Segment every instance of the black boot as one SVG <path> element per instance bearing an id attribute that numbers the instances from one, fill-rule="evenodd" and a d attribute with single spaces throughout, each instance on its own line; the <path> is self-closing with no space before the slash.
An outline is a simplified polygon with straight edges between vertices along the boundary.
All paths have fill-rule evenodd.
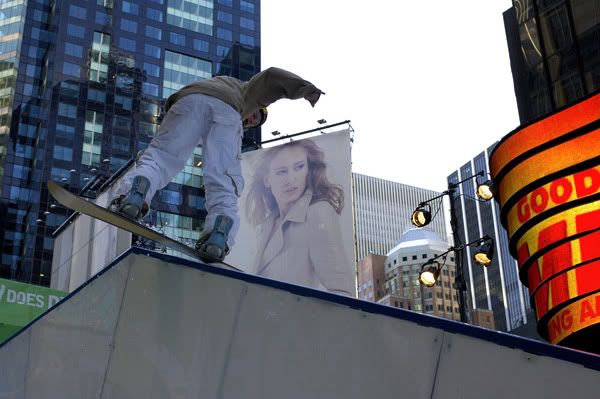
<path id="1" fill-rule="evenodd" d="M 149 210 L 149 206 L 145 201 L 145 197 L 150 187 L 150 182 L 145 176 L 136 176 L 133 180 L 131 189 L 127 195 L 121 195 L 113 199 L 109 205 L 109 209 L 114 212 L 118 213 L 130 219 L 136 220 L 140 220 L 148 214 Z"/>
<path id="2" fill-rule="evenodd" d="M 230 217 L 223 215 L 217 215 L 213 229 L 209 232 L 204 234 L 197 242 L 195 247 L 202 259 L 207 262 L 222 262 L 227 254 L 229 253 L 229 248 L 227 244 L 228 235 L 233 225 L 233 221 Z"/>

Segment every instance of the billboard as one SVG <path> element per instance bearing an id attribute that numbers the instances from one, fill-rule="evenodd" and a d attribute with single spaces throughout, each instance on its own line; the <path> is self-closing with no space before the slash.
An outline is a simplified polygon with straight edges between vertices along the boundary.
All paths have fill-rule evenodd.
<path id="1" fill-rule="evenodd" d="M 65 296 L 66 292 L 51 289 L 44 287 L 32 285 L 4 279 L 0 279 L 0 342 L 4 341 L 30 322 L 53 306 Z"/>
<path id="2" fill-rule="evenodd" d="M 500 141 L 490 156 L 490 169 L 498 190 L 497 199 L 500 205 L 503 225 L 507 229 L 511 253 L 517 259 L 521 281 L 529 288 L 531 302 L 538 320 L 538 333 L 550 342 L 590 351 L 600 351 L 597 335 L 600 331 L 600 93 L 533 123 L 517 129 Z"/>
<path id="3" fill-rule="evenodd" d="M 349 130 L 337 132 L 287 143 L 242 154 L 242 170 L 245 186 L 239 202 L 241 219 L 239 232 L 234 246 L 226 261 L 246 268 L 247 272 L 277 280 L 355 297 L 355 278 L 353 246 L 350 145 Z"/>

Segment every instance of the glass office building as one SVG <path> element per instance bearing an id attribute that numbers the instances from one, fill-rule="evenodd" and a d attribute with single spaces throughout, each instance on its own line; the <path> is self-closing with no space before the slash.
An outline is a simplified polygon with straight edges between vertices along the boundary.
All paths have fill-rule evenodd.
<path id="1" fill-rule="evenodd" d="M 521 124 L 528 123 L 560 108 L 567 106 L 584 97 L 600 90 L 600 0 L 561 0 L 549 1 L 535 0 L 519 1 L 513 0 L 513 7 L 504 13 L 504 18 L 515 91 Z"/>
<path id="2" fill-rule="evenodd" d="M 496 201 L 478 201 L 475 193 L 477 181 L 481 182 L 488 177 L 479 177 L 465 181 L 458 186 L 453 198 L 456 213 L 459 237 L 462 243 L 468 243 L 486 235 L 494 239 L 495 247 L 494 257 L 491 265 L 483 267 L 473 261 L 473 256 L 476 246 L 470 246 L 464 249 L 463 258 L 463 271 L 467 287 L 468 310 L 480 309 L 493 311 L 495 328 L 502 331 L 510 331 L 534 319 L 533 312 L 529 303 L 528 289 L 519 282 L 517 263 L 509 251 L 507 234 L 500 221 L 500 210 Z M 494 147 L 493 145 L 466 163 L 448 177 L 448 182 L 454 184 L 482 171 L 489 177 L 489 155 Z"/>
<path id="3" fill-rule="evenodd" d="M 53 245 L 51 234 L 66 218 L 69 212 L 55 203 L 45 188 L 45 181 L 57 180 L 74 192 L 96 187 L 148 145 L 163 115 L 163 103 L 169 95 L 191 81 L 224 74 L 247 80 L 260 70 L 260 0 L 76 0 L 70 1 L 44 0 L 14 0 L 0 4 L 0 207 L 1 277 L 44 285 L 49 284 Z M 182 172 L 154 198 L 152 220 L 170 228 L 177 236 L 194 239 L 203 220 L 203 203 L 201 151 L 198 147 Z M 251 147 L 260 140 L 260 130 L 246 132 L 245 144 Z"/>

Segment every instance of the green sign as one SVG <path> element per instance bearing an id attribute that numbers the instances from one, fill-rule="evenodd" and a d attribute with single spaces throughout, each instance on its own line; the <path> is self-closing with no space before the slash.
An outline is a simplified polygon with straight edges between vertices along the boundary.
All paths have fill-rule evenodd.
<path id="1" fill-rule="evenodd" d="M 41 314 L 43 313 L 60 301 L 67 294 L 66 292 L 4 279 L 0 279 L 0 342 L 4 341 Z"/>

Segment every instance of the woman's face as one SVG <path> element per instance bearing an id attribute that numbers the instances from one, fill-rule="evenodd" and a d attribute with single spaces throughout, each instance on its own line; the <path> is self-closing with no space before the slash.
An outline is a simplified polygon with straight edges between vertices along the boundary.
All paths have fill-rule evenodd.
<path id="1" fill-rule="evenodd" d="M 291 205 L 303 195 L 307 184 L 308 169 L 307 154 L 305 149 L 301 147 L 289 147 L 278 152 L 272 160 L 269 166 L 268 172 L 264 179 L 264 183 L 266 187 L 270 188 L 281 211 L 287 211 Z"/>

